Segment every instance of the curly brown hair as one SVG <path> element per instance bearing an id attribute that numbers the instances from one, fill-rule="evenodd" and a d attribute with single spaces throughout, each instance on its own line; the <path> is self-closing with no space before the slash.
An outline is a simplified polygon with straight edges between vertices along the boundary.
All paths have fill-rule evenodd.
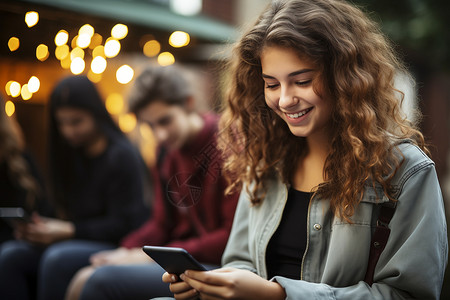
<path id="1" fill-rule="evenodd" d="M 340 0 L 287 0 L 272 2 L 260 16 L 253 27 L 245 33 L 235 47 L 230 65 L 229 89 L 221 122 L 220 144 L 226 155 L 224 173 L 230 180 L 229 192 L 252 184 L 251 199 L 254 204 L 261 202 L 266 193 L 265 184 L 270 177 L 280 176 L 285 183 L 289 183 L 298 161 L 305 149 L 305 139 L 293 135 L 283 120 L 267 107 L 265 100 L 260 59 L 264 47 L 271 46 L 283 47 L 294 50 L 301 57 L 309 59 L 318 69 L 323 93 L 330 97 L 333 105 L 332 122 L 331 150 L 323 169 L 325 181 L 314 191 L 329 200 L 335 214 L 349 221 L 362 197 L 366 183 L 380 184 L 387 196 L 391 198 L 390 181 L 401 161 L 395 150 L 396 140 L 409 139 L 426 151 L 423 137 L 414 124 L 405 117 L 400 108 L 405 94 L 394 87 L 395 76 L 399 74 L 410 75 L 388 41 L 380 31 L 376 23 L 371 20 L 358 8 Z"/>

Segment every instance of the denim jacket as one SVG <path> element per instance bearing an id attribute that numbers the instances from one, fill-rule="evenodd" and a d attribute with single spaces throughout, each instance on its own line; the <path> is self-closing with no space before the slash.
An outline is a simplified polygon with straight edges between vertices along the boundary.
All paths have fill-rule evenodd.
<path id="1" fill-rule="evenodd" d="M 308 226 L 306 250 L 302 259 L 301 280 L 294 280 L 279 276 L 271 278 L 284 288 L 288 299 L 337 299 L 341 300 L 370 299 L 439 299 L 448 253 L 447 230 L 442 196 L 433 162 L 417 147 L 409 143 L 403 143 L 398 146 L 404 157 L 404 161 L 396 173 L 392 181 L 397 207 L 389 226 L 391 230 L 389 239 L 375 269 L 374 282 L 371 287 L 363 281 L 368 262 L 371 237 L 379 212 L 379 203 L 389 201 L 385 195 L 381 199 L 375 195 L 384 195 L 382 188 L 376 192 L 370 184 L 366 186 L 363 198 L 352 217 L 352 225 L 335 216 L 330 209 L 329 200 L 313 197 L 310 202 L 307 222 Z M 260 205 L 251 206 L 248 193 L 244 187 L 240 197 L 231 234 L 222 259 L 223 267 L 234 267 L 250 270 L 267 279 L 267 273 L 265 260 L 267 245 L 279 225 L 287 198 L 288 187 L 279 180 L 275 179 L 269 182 L 267 195 Z"/>

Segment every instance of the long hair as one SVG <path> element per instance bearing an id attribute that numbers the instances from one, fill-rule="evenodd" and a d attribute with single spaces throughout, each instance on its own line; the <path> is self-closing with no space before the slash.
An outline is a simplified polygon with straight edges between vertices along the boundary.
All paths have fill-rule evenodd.
<path id="1" fill-rule="evenodd" d="M 50 182 L 52 190 L 52 199 L 57 208 L 60 217 L 67 217 L 67 203 L 69 196 L 70 185 L 73 179 L 75 171 L 75 165 L 82 155 L 79 150 L 75 149 L 68 144 L 60 133 L 55 116 L 57 109 L 64 107 L 69 107 L 82 109 L 90 113 L 93 117 L 100 132 L 106 136 L 109 141 L 124 137 L 122 133 L 107 111 L 103 102 L 94 84 L 86 76 L 70 76 L 60 81 L 53 90 L 50 98 L 49 144 Z"/>
<path id="2" fill-rule="evenodd" d="M 251 199 L 254 204 L 261 202 L 266 192 L 265 185 L 267 180 L 277 173 L 287 184 L 292 177 L 296 163 L 305 150 L 305 139 L 293 135 L 283 120 L 267 107 L 265 103 L 260 57 L 262 50 L 268 46 L 284 47 L 295 51 L 301 57 L 307 59 L 318 68 L 321 93 L 331 99 L 333 110 L 331 120 L 331 151 L 323 169 L 325 182 L 314 190 L 323 197 L 330 199 L 331 207 L 336 215 L 349 220 L 362 197 L 366 182 L 381 184 L 386 195 L 391 198 L 390 181 L 402 161 L 393 149 L 396 140 L 409 138 L 426 151 L 423 136 L 401 111 L 404 94 L 394 87 L 396 73 L 409 75 L 388 41 L 373 22 L 359 9 L 343 1 L 335 0 L 288 0 L 272 2 L 260 16 L 253 27 L 245 33 L 235 47 L 231 64 L 230 88 L 225 103 L 225 108 L 221 122 L 221 143 L 227 158 L 224 167 L 225 175 L 232 181 L 228 190 L 239 189 L 245 184 L 252 183 Z M 239 146 L 229 149 L 236 139 Z"/>
<path id="3" fill-rule="evenodd" d="M 41 191 L 38 183 L 31 173 L 30 167 L 23 155 L 25 148 L 25 143 L 22 132 L 19 126 L 15 120 L 7 116 L 4 110 L 4 102 L 1 96 L 0 98 L 0 162 L 6 163 L 7 169 L 14 183 L 19 187 L 26 191 L 26 208 L 32 210 L 35 205 L 36 197 L 40 195 Z"/>

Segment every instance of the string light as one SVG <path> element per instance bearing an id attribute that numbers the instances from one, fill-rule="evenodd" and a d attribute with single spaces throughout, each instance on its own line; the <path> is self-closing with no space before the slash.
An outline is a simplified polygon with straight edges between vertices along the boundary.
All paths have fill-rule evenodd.
<path id="1" fill-rule="evenodd" d="M 68 32 L 64 30 L 61 30 L 56 34 L 55 39 L 55 44 L 56 46 L 60 46 L 64 45 L 68 42 L 69 36 Z"/>
<path id="2" fill-rule="evenodd" d="M 35 76 L 31 76 L 28 82 L 28 88 L 31 93 L 35 93 L 39 90 L 40 86 L 40 80 Z"/>
<path id="3" fill-rule="evenodd" d="M 126 133 L 133 131 L 136 126 L 137 123 L 136 118 L 134 114 L 127 114 L 119 116 L 119 126 L 122 131 Z"/>
<path id="4" fill-rule="evenodd" d="M 11 96 L 10 85 L 11 87 L 11 84 L 15 81 L 8 81 L 5 86 L 5 90 L 7 95 L 10 96 Z"/>
<path id="5" fill-rule="evenodd" d="M 65 44 L 61 46 L 57 46 L 55 50 L 55 56 L 58 60 L 62 60 L 69 56 L 70 50 L 69 46 Z"/>
<path id="6" fill-rule="evenodd" d="M 121 113 L 124 107 L 124 100 L 121 94 L 116 93 L 112 93 L 106 98 L 105 105 L 108 112 L 113 115 L 117 115 Z"/>
<path id="7" fill-rule="evenodd" d="M 157 59 L 158 63 L 162 66 L 167 66 L 175 63 L 175 57 L 169 52 L 162 52 L 158 57 Z"/>
<path id="8" fill-rule="evenodd" d="M 161 46 L 159 42 L 155 40 L 150 40 L 145 43 L 143 47 L 143 51 L 144 55 L 148 57 L 152 57 L 157 56 L 161 49 Z"/>
<path id="9" fill-rule="evenodd" d="M 17 82 L 16 81 L 12 81 L 9 87 L 10 92 L 9 94 L 13 97 L 18 97 L 20 94 L 21 89 L 21 85 Z"/>
<path id="10" fill-rule="evenodd" d="M 183 47 L 188 45 L 190 41 L 190 37 L 188 33 L 181 31 L 176 31 L 172 33 L 169 38 L 169 44 L 173 47 L 178 48 Z"/>
<path id="11" fill-rule="evenodd" d="M 112 28 L 111 32 L 111 36 L 116 39 L 118 40 L 122 39 L 126 37 L 128 33 L 128 28 L 126 25 L 122 24 L 117 24 Z"/>
<path id="12" fill-rule="evenodd" d="M 123 65 L 117 70 L 116 74 L 116 78 L 119 83 L 125 84 L 129 83 L 132 79 L 134 75 L 134 70 L 128 65 Z"/>
<path id="13" fill-rule="evenodd" d="M 70 69 L 71 71 L 74 75 L 78 75 L 82 73 L 84 71 L 85 67 L 85 61 L 80 57 L 75 57 L 72 61 L 70 65 Z"/>
<path id="14" fill-rule="evenodd" d="M 107 66 L 107 62 L 106 59 L 101 56 L 97 56 L 92 60 L 91 64 L 91 68 L 92 72 L 96 74 L 100 74 L 104 72 Z"/>
<path id="15" fill-rule="evenodd" d="M 37 12 L 33 11 L 30 11 L 25 14 L 25 23 L 26 23 L 29 28 L 30 26 L 30 28 L 34 26 L 38 23 L 39 19 L 39 14 Z"/>
<path id="16" fill-rule="evenodd" d="M 49 54 L 48 47 L 44 44 L 40 44 L 36 49 L 36 55 L 37 59 L 41 61 L 45 61 L 49 56 Z"/>
<path id="17" fill-rule="evenodd" d="M 24 84 L 22 87 L 21 92 L 22 99 L 26 101 L 27 100 L 31 99 L 32 95 L 32 94 L 29 89 L 28 86 L 28 84 Z"/>
<path id="18" fill-rule="evenodd" d="M 78 35 L 86 34 L 90 37 L 92 37 L 94 35 L 95 29 L 90 24 L 86 24 L 82 26 L 81 26 L 78 32 Z"/>
<path id="19" fill-rule="evenodd" d="M 108 39 L 104 46 L 104 52 L 107 58 L 112 58 L 118 55 L 120 51 L 121 47 L 121 46 L 120 42 L 114 39 Z"/>
<path id="20" fill-rule="evenodd" d="M 8 117 L 10 117 L 14 114 L 15 110 L 15 106 L 13 102 L 9 100 L 5 103 L 5 111 Z"/>
<path id="21" fill-rule="evenodd" d="M 11 52 L 15 51 L 19 48 L 20 44 L 20 42 L 18 38 L 16 37 L 11 37 L 8 42 L 8 48 L 9 48 Z"/>

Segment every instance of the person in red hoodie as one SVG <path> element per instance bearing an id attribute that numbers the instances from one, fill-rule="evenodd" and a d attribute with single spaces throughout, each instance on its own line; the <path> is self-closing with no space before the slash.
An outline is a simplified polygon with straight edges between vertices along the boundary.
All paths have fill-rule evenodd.
<path id="1" fill-rule="evenodd" d="M 139 121 L 150 125 L 158 143 L 157 163 L 153 171 L 154 200 L 152 217 L 142 226 L 124 238 L 121 243 L 121 247 L 115 250 L 97 253 L 91 257 L 91 265 L 80 270 L 74 278 L 67 292 L 66 299 L 137 299 L 148 299 L 154 297 L 172 295 L 167 284 L 160 281 L 164 270 L 150 259 L 142 250 L 142 246 L 146 245 L 180 247 L 185 249 L 201 262 L 213 268 L 218 266 L 230 232 L 238 195 L 224 195 L 227 184 L 221 173 L 221 154 L 217 147 L 216 135 L 218 128 L 218 116 L 210 113 L 202 115 L 194 110 L 194 99 L 189 84 L 177 66 L 146 68 L 136 80 L 129 102 L 130 111 L 136 114 Z"/>

